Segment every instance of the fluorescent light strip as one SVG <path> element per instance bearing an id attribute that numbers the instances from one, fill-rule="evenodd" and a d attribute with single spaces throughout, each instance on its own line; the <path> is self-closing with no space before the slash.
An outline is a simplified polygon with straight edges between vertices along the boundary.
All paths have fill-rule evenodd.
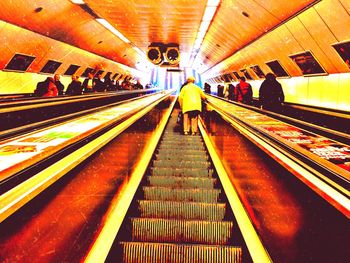
<path id="1" fill-rule="evenodd" d="M 208 0 L 205 11 L 202 18 L 201 24 L 197 33 L 197 36 L 194 44 L 192 48 L 190 60 L 190 65 L 193 66 L 194 61 L 197 57 L 198 51 L 196 51 L 200 49 L 201 45 L 209 27 L 212 20 L 219 4 L 220 4 L 220 0 Z"/>
<path id="2" fill-rule="evenodd" d="M 86 3 L 82 0 L 71 0 L 72 3 L 77 4 L 84 4 Z"/>
<path id="3" fill-rule="evenodd" d="M 209 26 L 211 21 L 202 21 L 199 29 L 199 32 L 205 32 L 205 34 Z"/>
<path id="4" fill-rule="evenodd" d="M 207 5 L 208 6 L 218 6 L 220 2 L 220 0 L 208 0 Z"/>
<path id="5" fill-rule="evenodd" d="M 145 53 L 139 48 L 135 46 L 133 46 L 133 49 L 136 51 L 141 55 L 145 55 Z"/>
<path id="6" fill-rule="evenodd" d="M 216 11 L 217 7 L 209 6 L 207 6 L 204 13 L 202 20 L 203 21 L 211 21 Z"/>
<path id="7" fill-rule="evenodd" d="M 131 41 L 129 40 L 121 33 L 115 28 L 107 21 L 106 20 L 101 18 L 98 18 L 95 20 L 105 27 L 110 31 L 117 36 L 123 41 L 126 43 L 131 43 Z"/>

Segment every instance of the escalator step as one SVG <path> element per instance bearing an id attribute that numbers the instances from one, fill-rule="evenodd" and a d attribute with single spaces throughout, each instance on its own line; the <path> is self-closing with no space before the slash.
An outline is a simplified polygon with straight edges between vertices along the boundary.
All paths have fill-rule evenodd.
<path id="1" fill-rule="evenodd" d="M 185 168 L 204 168 L 208 169 L 210 166 L 210 162 L 202 161 L 196 161 L 196 162 L 184 160 L 178 160 L 180 159 L 176 160 L 172 160 L 170 161 L 164 160 L 155 160 L 153 163 L 153 167 L 156 168 L 165 168 L 174 169 L 178 167 Z"/>
<path id="2" fill-rule="evenodd" d="M 132 241 L 161 242 L 190 243 L 195 243 L 215 245 L 228 245 L 232 234 L 233 222 L 227 221 L 207 221 L 187 220 L 165 219 L 143 218 L 131 218 L 132 226 Z"/>
<path id="3" fill-rule="evenodd" d="M 194 150 L 198 150 L 205 151 L 205 148 L 203 144 L 202 146 L 202 143 L 189 144 L 173 143 L 162 143 L 159 147 L 158 149 L 160 150 L 167 149 L 176 149 L 184 151 L 192 149 Z"/>
<path id="4" fill-rule="evenodd" d="M 203 152 L 199 152 L 196 154 L 187 154 L 183 153 L 180 155 L 172 152 L 168 152 L 161 155 L 157 154 L 155 155 L 155 159 L 158 160 L 176 160 L 195 161 L 208 161 L 209 159 L 208 155 L 207 154 Z"/>
<path id="5" fill-rule="evenodd" d="M 139 263 L 141 258 L 143 263 L 216 263 L 242 263 L 242 250 L 240 247 L 222 246 L 195 245 L 185 244 L 154 243 L 137 242 L 120 242 L 123 250 L 123 262 L 128 263 Z"/>
<path id="6" fill-rule="evenodd" d="M 177 139 L 189 141 L 201 141 L 201 137 L 199 136 L 185 136 L 179 133 L 174 132 L 166 130 L 165 131 L 162 139 Z"/>
<path id="7" fill-rule="evenodd" d="M 187 140 L 182 137 L 181 139 L 181 137 L 177 139 L 170 138 L 172 139 L 163 139 L 160 146 L 178 147 L 179 145 L 184 146 L 200 146 L 204 147 L 203 141 L 199 140 Z"/>
<path id="8" fill-rule="evenodd" d="M 219 200 L 219 196 L 221 191 L 218 189 L 181 189 L 161 187 L 143 187 L 144 195 L 144 199 L 148 200 L 171 201 L 199 202 L 208 203 L 217 203 Z"/>
<path id="9" fill-rule="evenodd" d="M 141 217 L 154 218 L 181 219 L 201 220 L 212 221 L 220 221 L 224 219 L 226 208 L 226 204 L 222 203 L 209 203 L 187 202 L 161 201 L 155 201 L 139 200 L 139 210 L 141 214 Z"/>
<path id="10" fill-rule="evenodd" d="M 183 188 L 202 188 L 211 189 L 215 186 L 217 179 L 211 178 L 186 177 L 163 176 L 148 176 L 147 179 L 150 186 L 168 187 Z"/>
<path id="11" fill-rule="evenodd" d="M 213 171 L 206 168 L 176 168 L 172 169 L 164 168 L 155 168 L 153 167 L 149 170 L 151 170 L 151 174 L 157 176 L 180 176 L 199 177 L 212 177 Z"/>

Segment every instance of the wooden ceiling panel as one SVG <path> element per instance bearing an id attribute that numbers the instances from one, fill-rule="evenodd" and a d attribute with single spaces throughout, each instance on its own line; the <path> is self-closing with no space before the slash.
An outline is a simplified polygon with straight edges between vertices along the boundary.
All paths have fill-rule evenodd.
<path id="1" fill-rule="evenodd" d="M 38 35 L 34 39 L 30 37 L 31 31 L 24 31 L 20 28 L 7 23 L 4 29 L 6 32 L 6 34 L 1 34 L 0 40 L 2 44 L 2 50 L 3 48 L 8 52 L 1 52 L 1 54 L 7 56 L 7 58 L 2 57 L 1 59 L 2 63 L 1 68 L 6 65 L 15 53 L 19 53 L 37 57 L 30 66 L 28 70 L 32 72 L 34 67 L 35 69 L 47 52 L 50 47 L 45 41 L 43 36 Z M 28 43 L 28 39 L 32 39 L 30 45 Z"/>
<path id="2" fill-rule="evenodd" d="M 137 52 L 127 58 L 123 57 L 124 51 L 128 45 L 107 30 L 101 25 L 89 14 L 77 5 L 72 4 L 70 1 L 54 0 L 49 1 L 43 0 L 37 0 L 33 1 L 27 0 L 15 0 L 11 1 L 0 1 L 0 19 L 18 26 L 63 42 L 102 56 L 123 64 L 134 67 L 136 60 Z M 41 8 L 40 12 L 38 8 Z"/>
<path id="3" fill-rule="evenodd" d="M 349 17 L 350 11 L 350 1 L 336 1 L 324 0 L 319 3 L 315 8 L 315 9 L 325 22 L 328 26 L 331 31 L 338 40 L 338 41 L 349 40 L 350 38 L 350 15 Z"/>
<path id="4" fill-rule="evenodd" d="M 86 3 L 100 16 L 104 18 L 108 21 L 124 35 L 137 46 L 146 52 L 149 44 L 153 42 L 172 43 L 179 43 L 181 52 L 189 52 L 194 42 L 203 14 L 207 0 L 188 1 L 186 0 L 150 1 L 130 0 L 132 1 L 116 0 L 112 2 L 107 0 L 86 0 Z"/>
<path id="5" fill-rule="evenodd" d="M 71 45 L 134 68 L 140 60 L 139 54 L 132 49 L 132 45 L 125 43 L 101 25 L 84 9 L 68 0 L 2 0 L 0 4 L 0 19 L 7 22 L 51 38 Z M 204 12 L 207 0 L 190 1 L 186 0 L 95 0 L 84 0 L 88 7 L 100 17 L 105 19 L 129 39 L 134 44 L 145 52 L 151 42 L 179 43 L 181 52 L 191 52 Z M 198 58 L 203 59 L 200 72 L 210 68 L 231 56 L 236 52 L 257 39 L 267 31 L 314 2 L 316 0 L 283 1 L 277 0 L 222 0 L 212 23 L 203 42 Z M 330 2 L 325 0 L 321 2 Z"/>
<path id="6" fill-rule="evenodd" d="M 265 33 L 272 28 L 299 11 L 316 1 L 308 0 L 297 1 L 255 0 L 247 0 L 227 1 L 223 0 L 219 8 L 212 24 L 208 31 L 204 41 L 203 47 L 206 42 L 215 40 L 216 42 L 229 41 L 236 42 L 233 40 L 237 39 L 237 45 L 231 45 L 231 48 L 226 49 L 224 54 L 217 56 L 217 63 L 223 61 L 239 50 Z M 201 51 L 204 57 L 211 52 L 202 47 Z M 216 64 L 208 64 L 206 68 L 202 68 L 201 72 L 208 70 Z M 231 33 L 227 35 L 222 35 L 222 28 L 224 28 Z"/>
<path id="7" fill-rule="evenodd" d="M 324 53 L 320 48 L 319 44 L 317 43 L 310 33 L 309 29 L 306 28 L 299 17 L 297 17 L 297 18 L 290 21 L 289 20 L 287 24 L 286 25 L 288 29 L 293 35 L 296 39 L 302 48 L 296 53 L 298 53 L 306 51 L 311 50 L 321 66 L 326 69 L 327 73 L 332 73 L 336 72 L 336 71 L 335 67 L 331 64 L 329 60 Z M 287 54 L 290 55 L 294 55 L 292 54 Z"/>
<path id="8" fill-rule="evenodd" d="M 318 13 L 313 7 L 302 14 L 298 16 L 300 20 L 307 29 L 310 35 L 315 41 L 320 48 L 313 51 L 317 54 L 324 64 L 328 73 L 336 73 L 342 70 L 342 66 L 346 66 L 340 58 L 336 51 L 331 45 L 338 42 L 334 35 L 330 30 L 328 30 L 327 26 Z"/>

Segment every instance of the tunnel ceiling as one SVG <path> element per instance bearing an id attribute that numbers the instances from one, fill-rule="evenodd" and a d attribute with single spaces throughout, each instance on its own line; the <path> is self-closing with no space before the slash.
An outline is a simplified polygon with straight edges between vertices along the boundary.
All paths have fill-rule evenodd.
<path id="1" fill-rule="evenodd" d="M 192 50 L 205 8 L 207 0 L 190 1 L 186 0 L 166 0 L 162 1 L 138 0 L 85 0 L 87 8 L 74 4 L 68 0 L 2 0 L 0 4 L 0 19 L 35 32 L 80 48 L 134 68 L 146 57 L 136 52 L 132 47 L 136 46 L 146 53 L 148 45 L 153 42 L 176 43 L 180 44 L 180 53 L 182 57 L 182 66 L 189 66 L 185 54 Z M 197 55 L 201 62 L 199 71 L 204 72 L 229 57 L 242 48 L 295 14 L 317 1 L 306 0 L 292 1 L 268 0 L 222 0 L 218 8 Z M 129 39 L 132 43 L 125 43 L 95 20 L 94 14 L 105 19 Z"/>

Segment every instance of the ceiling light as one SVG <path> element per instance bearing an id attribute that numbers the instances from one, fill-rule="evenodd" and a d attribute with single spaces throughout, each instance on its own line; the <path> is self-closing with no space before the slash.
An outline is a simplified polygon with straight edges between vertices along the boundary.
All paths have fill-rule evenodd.
<path id="1" fill-rule="evenodd" d="M 105 27 L 109 30 L 114 34 L 120 38 L 120 39 L 126 43 L 130 43 L 131 41 L 129 40 L 121 33 L 115 28 L 107 21 L 105 19 L 97 18 L 96 21 L 103 25 Z"/>
<path id="2" fill-rule="evenodd" d="M 205 21 L 211 21 L 216 11 L 217 7 L 211 6 L 207 6 L 204 13 L 202 20 Z"/>
<path id="3" fill-rule="evenodd" d="M 197 35 L 197 39 L 203 39 L 206 33 L 206 31 L 199 31 Z"/>
<path id="4" fill-rule="evenodd" d="M 208 0 L 207 3 L 205 11 L 203 15 L 201 23 L 199 29 L 197 33 L 197 37 L 193 46 L 192 49 L 190 61 L 190 65 L 193 65 L 193 63 L 196 59 L 204 38 L 212 21 L 212 20 L 221 1 L 219 0 Z M 192 52 L 195 50 L 197 52 Z"/>
<path id="5" fill-rule="evenodd" d="M 202 21 L 199 29 L 200 32 L 204 32 L 202 31 L 206 32 L 210 24 L 210 21 Z"/>
<path id="6" fill-rule="evenodd" d="M 220 0 L 208 0 L 207 5 L 208 6 L 218 6 L 220 2 Z"/>
<path id="7" fill-rule="evenodd" d="M 141 55 L 145 55 L 145 53 L 139 48 L 135 46 L 133 46 L 133 49 L 136 51 Z"/>
<path id="8" fill-rule="evenodd" d="M 77 4 L 84 4 L 86 3 L 82 0 L 71 0 L 72 3 Z"/>

